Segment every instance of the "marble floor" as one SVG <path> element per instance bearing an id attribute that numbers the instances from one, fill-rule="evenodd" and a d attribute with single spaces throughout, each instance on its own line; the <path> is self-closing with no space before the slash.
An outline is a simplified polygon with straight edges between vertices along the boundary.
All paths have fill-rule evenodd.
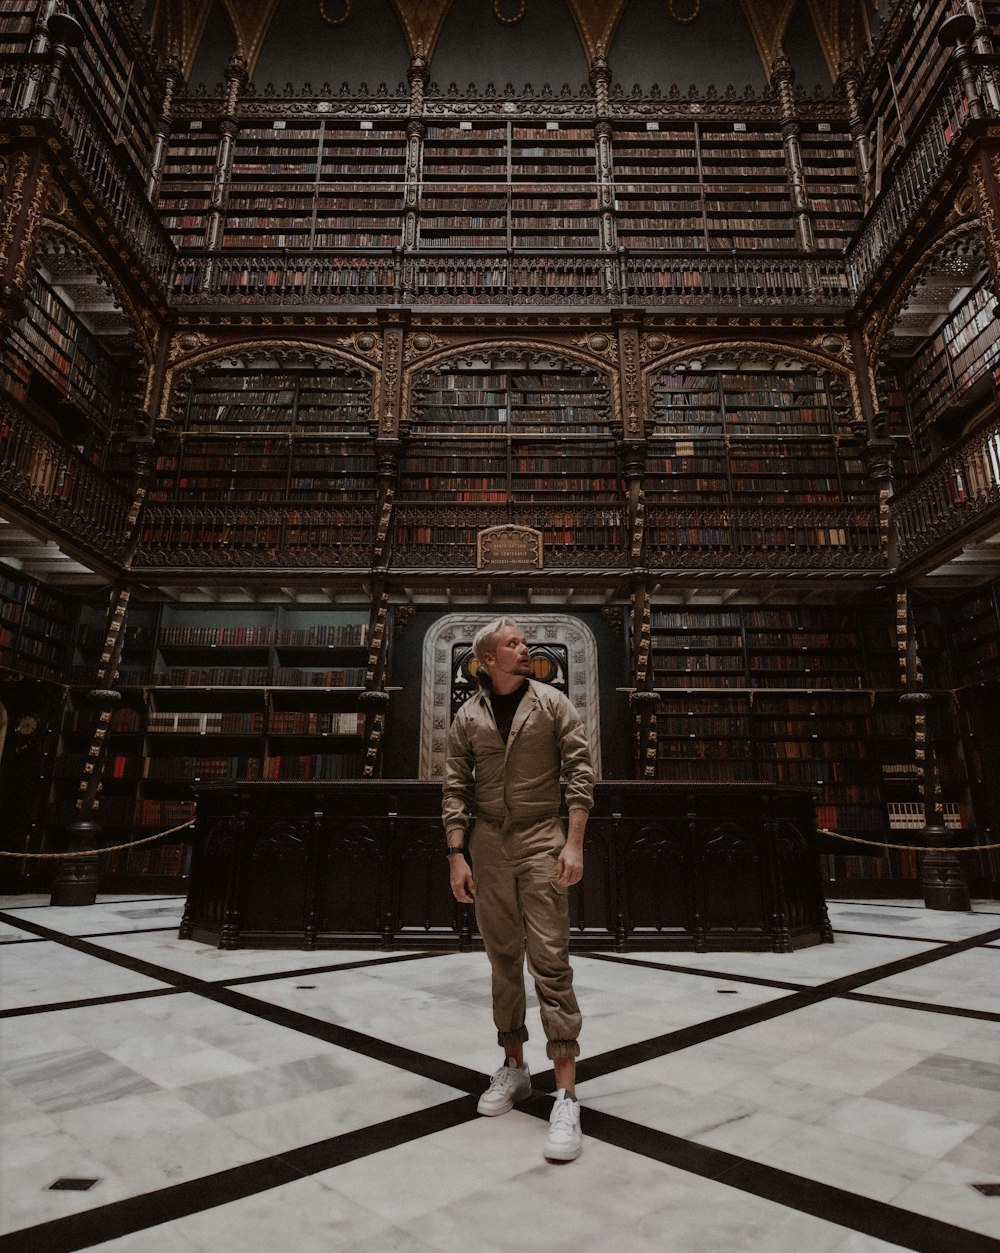
<path id="1" fill-rule="evenodd" d="M 484 1250 L 855 1253 L 901 1248 L 969 1253 L 1000 1249 L 1000 901 L 978 901 L 971 915 L 928 911 L 914 901 L 830 903 L 837 942 L 791 954 L 590 954 L 573 959 L 585 1022 L 579 1080 L 585 1144 L 575 1164 L 547 1164 L 541 1155 L 553 1084 L 532 1002 L 527 1059 L 535 1065 L 533 1097 L 502 1118 L 480 1118 L 474 1108 L 486 1074 L 498 1063 L 483 954 L 221 951 L 176 937 L 182 899 L 103 897 L 91 908 L 51 908 L 42 897 L 0 898 L 0 1101 L 0 1251 L 51 1253 L 94 1248 L 110 1253 L 367 1253 L 477 1253 Z"/>

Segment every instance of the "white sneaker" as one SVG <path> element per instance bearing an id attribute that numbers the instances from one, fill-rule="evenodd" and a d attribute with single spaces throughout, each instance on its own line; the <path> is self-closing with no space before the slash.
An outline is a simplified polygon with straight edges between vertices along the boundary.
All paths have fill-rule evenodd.
<path id="1" fill-rule="evenodd" d="M 544 1151 L 545 1158 L 554 1161 L 572 1161 L 580 1155 L 582 1147 L 582 1135 L 580 1121 L 580 1106 L 575 1098 L 567 1095 L 565 1089 L 557 1091 L 555 1103 L 550 1115 L 549 1132 Z"/>
<path id="2" fill-rule="evenodd" d="M 503 1114 L 511 1110 L 515 1102 L 525 1099 L 531 1092 L 531 1083 L 528 1065 L 518 1066 L 509 1058 L 492 1076 L 489 1087 L 479 1100 L 477 1110 L 481 1115 L 494 1116 Z"/>

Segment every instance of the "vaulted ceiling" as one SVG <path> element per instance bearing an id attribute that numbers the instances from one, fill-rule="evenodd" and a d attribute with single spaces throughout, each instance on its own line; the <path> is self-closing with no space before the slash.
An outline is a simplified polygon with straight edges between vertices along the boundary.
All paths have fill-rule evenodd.
<path id="1" fill-rule="evenodd" d="M 732 16 L 748 27 L 766 78 L 780 53 L 791 22 L 804 8 L 833 81 L 846 58 L 861 60 L 869 40 L 868 14 L 878 7 L 878 0 L 721 0 L 738 11 Z M 224 11 L 235 39 L 236 48 L 247 61 L 252 74 L 282 0 L 145 0 L 146 18 L 159 49 L 178 55 L 186 75 L 190 72 L 198 56 L 214 3 Z M 509 29 L 518 26 L 534 6 L 562 5 L 569 12 L 588 63 L 610 51 L 617 26 L 633 0 L 492 0 L 492 20 Z M 454 7 L 466 0 L 389 0 L 410 54 L 432 62 L 437 43 Z M 662 20 L 679 28 L 695 30 L 705 21 L 706 5 L 718 9 L 720 0 L 662 0 Z M 308 0 L 330 29 L 346 28 L 357 16 L 351 5 L 370 5 L 372 0 Z M 726 49 L 717 49 L 723 62 Z"/>

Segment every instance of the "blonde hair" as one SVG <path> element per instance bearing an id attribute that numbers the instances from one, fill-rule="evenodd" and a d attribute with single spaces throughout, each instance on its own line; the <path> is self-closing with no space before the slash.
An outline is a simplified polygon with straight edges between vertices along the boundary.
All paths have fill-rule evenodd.
<path id="1" fill-rule="evenodd" d="M 503 631 L 511 627 L 520 630 L 519 624 L 512 618 L 508 616 L 501 616 L 486 624 L 477 631 L 471 644 L 477 660 L 482 667 L 486 653 L 495 653 L 498 639 Z"/>

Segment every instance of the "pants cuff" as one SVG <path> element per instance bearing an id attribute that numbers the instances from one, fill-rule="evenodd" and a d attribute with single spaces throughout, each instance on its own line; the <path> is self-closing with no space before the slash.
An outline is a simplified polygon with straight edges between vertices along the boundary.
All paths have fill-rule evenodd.
<path id="1" fill-rule="evenodd" d="M 524 1043 L 528 1038 L 528 1031 L 526 1026 L 522 1026 L 510 1031 L 498 1031 L 498 1044 L 503 1048 L 515 1046 Z"/>
<path id="2" fill-rule="evenodd" d="M 551 1060 L 578 1057 L 580 1052 L 578 1040 L 549 1040 L 546 1046 L 546 1056 Z"/>

